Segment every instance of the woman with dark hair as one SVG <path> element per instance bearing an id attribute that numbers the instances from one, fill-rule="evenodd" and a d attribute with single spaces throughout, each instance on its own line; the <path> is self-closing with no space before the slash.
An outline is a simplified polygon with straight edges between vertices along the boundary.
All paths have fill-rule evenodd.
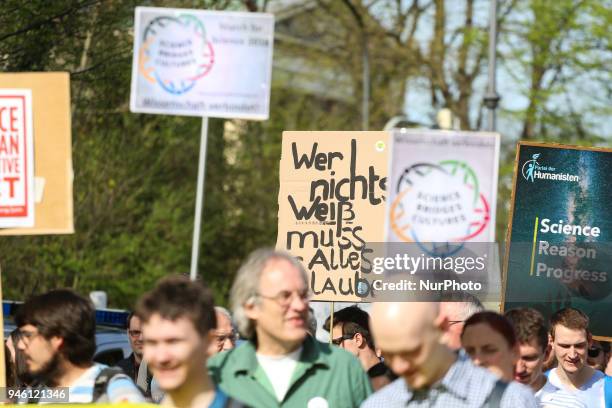
<path id="1" fill-rule="evenodd" d="M 461 336 L 462 346 L 466 352 L 471 358 L 476 365 L 485 367 L 505 381 L 509 382 L 513 380 L 514 374 L 514 368 L 519 356 L 518 345 L 513 328 L 507 319 L 501 315 L 497 313 L 489 311 L 485 311 L 474 314 L 466 320 Z"/>

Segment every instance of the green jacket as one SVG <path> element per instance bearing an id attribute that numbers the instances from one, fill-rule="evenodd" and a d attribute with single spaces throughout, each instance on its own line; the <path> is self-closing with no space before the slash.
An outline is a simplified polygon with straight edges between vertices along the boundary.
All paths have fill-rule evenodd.
<path id="1" fill-rule="evenodd" d="M 257 361 L 254 344 L 249 341 L 232 350 L 218 354 L 208 360 L 209 371 L 214 382 L 229 396 L 242 401 L 255 408 L 291 407 L 308 407 L 311 400 L 311 406 L 316 407 L 326 406 L 322 399 L 326 400 L 328 408 L 358 407 L 371 393 L 370 382 L 359 361 L 351 354 L 341 349 L 318 341 L 308 336 L 304 342 L 300 359 L 293 374 L 290 387 L 283 400 L 278 402 L 269 380 Z"/>

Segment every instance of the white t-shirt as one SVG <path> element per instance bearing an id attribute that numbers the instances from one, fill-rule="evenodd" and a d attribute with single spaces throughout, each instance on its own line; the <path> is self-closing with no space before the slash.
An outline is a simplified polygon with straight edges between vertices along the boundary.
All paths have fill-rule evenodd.
<path id="1" fill-rule="evenodd" d="M 549 372 L 547 382 L 541 390 L 536 395 L 536 396 L 541 407 L 552 408 L 605 408 L 604 395 L 604 381 L 605 375 L 600 371 L 596 370 L 592 377 L 584 384 L 577 389 L 571 389 L 562 383 L 557 373 L 558 367 Z"/>
<path id="2" fill-rule="evenodd" d="M 288 391 L 291 379 L 297 365 L 302 350 L 302 346 L 296 350 L 286 355 L 276 356 L 267 356 L 259 354 L 256 354 L 258 362 L 264 371 L 267 377 L 272 385 L 278 401 L 282 401 Z"/>

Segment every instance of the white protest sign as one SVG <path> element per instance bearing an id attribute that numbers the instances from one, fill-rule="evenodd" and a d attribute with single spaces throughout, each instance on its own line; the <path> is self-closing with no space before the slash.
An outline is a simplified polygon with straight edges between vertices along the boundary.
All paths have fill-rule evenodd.
<path id="1" fill-rule="evenodd" d="M 178 115 L 251 119 L 263 120 L 268 118 L 274 34 L 274 17 L 270 14 L 163 8 L 137 7 L 135 13 L 135 27 L 130 108 L 132 112 Z"/>
<path id="2" fill-rule="evenodd" d="M 34 190 L 32 104 L 32 97 L 30 89 L 0 89 L 0 228 L 23 227 L 34 227 Z"/>
<path id="3" fill-rule="evenodd" d="M 402 130 L 393 133 L 389 176 L 386 227 L 387 242 L 443 243 L 448 242 L 495 242 L 495 218 L 499 153 L 499 134 L 484 132 L 412 130 Z"/>

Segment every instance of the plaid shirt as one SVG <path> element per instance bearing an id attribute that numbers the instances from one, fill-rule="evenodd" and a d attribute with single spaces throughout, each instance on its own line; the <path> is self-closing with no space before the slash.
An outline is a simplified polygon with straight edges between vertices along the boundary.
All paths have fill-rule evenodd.
<path id="1" fill-rule="evenodd" d="M 457 360 L 451 367 L 442 380 L 432 387 L 424 390 L 412 390 L 408 388 L 403 378 L 398 379 L 372 395 L 360 406 L 363 408 L 424 407 L 431 408 L 479 408 L 488 406 L 488 398 L 492 391 L 497 380 L 495 376 L 485 369 L 474 365 L 464 353 L 460 353 Z M 529 388 L 513 381 L 507 387 L 502 396 L 500 408 L 536 408 L 537 404 L 533 394 Z"/>

